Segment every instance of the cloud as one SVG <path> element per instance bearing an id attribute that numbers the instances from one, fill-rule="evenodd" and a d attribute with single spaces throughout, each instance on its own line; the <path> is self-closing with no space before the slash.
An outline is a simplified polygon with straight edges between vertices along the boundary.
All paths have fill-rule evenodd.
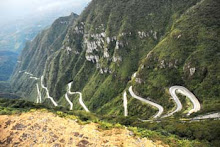
<path id="1" fill-rule="evenodd" d="M 0 0 L 0 17 L 1 21 L 4 21 L 23 18 L 27 16 L 33 15 L 33 14 L 37 13 L 45 15 L 48 13 L 55 11 L 66 11 L 66 13 L 74 12 L 80 14 L 82 11 L 87 5 L 91 0 Z"/>
<path id="2" fill-rule="evenodd" d="M 36 10 L 39 11 L 49 11 L 62 8 L 68 7 L 72 7 L 73 9 L 78 7 L 79 8 L 85 7 L 83 6 L 91 0 L 54 0 L 56 1 L 52 0 L 54 1 L 48 1 L 48 2 L 44 4 L 39 6 Z"/>

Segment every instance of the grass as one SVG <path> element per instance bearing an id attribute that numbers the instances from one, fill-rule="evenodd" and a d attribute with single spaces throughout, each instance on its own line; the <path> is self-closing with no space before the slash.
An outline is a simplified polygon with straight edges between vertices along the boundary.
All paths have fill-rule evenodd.
<path id="1" fill-rule="evenodd" d="M 135 135 L 148 138 L 152 140 L 153 141 L 157 142 L 158 141 L 162 141 L 162 145 L 164 145 L 168 144 L 173 147 L 203 147 L 208 146 L 198 141 L 193 141 L 186 139 L 178 139 L 178 137 L 174 135 L 165 132 L 164 131 L 162 136 L 162 133 L 145 129 L 146 128 L 133 127 L 129 127 L 127 128 L 135 134 Z"/>
<path id="2" fill-rule="evenodd" d="M 146 137 L 154 141 L 162 141 L 162 144 L 167 144 L 171 146 L 177 147 L 181 146 L 189 147 L 187 146 L 198 147 L 217 146 L 219 142 L 219 127 L 220 121 L 216 120 L 212 120 L 199 122 L 185 122 L 179 121 L 175 119 L 166 119 L 160 122 L 143 122 L 139 121 L 137 117 L 124 117 L 96 115 L 92 113 L 88 113 L 83 111 L 70 111 L 64 108 L 60 107 L 52 108 L 48 108 L 43 105 L 36 104 L 22 100 L 18 100 L 0 99 L 0 115 L 6 115 L 19 114 L 27 112 L 41 111 L 46 112 L 51 112 L 55 114 L 60 117 L 68 119 L 77 120 L 77 122 L 83 125 L 92 122 L 99 124 L 99 129 L 103 130 L 115 128 L 127 128 L 131 131 L 137 136 L 142 137 Z"/>
<path id="3" fill-rule="evenodd" d="M 186 0 L 171 1 L 134 0 L 120 1 L 114 0 L 108 1 L 98 0 L 94 0 L 82 14 L 76 22 L 77 26 L 83 21 L 85 24 L 85 33 L 89 35 L 99 33 L 105 31 L 110 38 L 114 36 L 121 42 L 129 44 L 115 51 L 115 40 L 108 44 L 104 43 L 109 50 L 111 57 L 114 53 L 122 57 L 122 61 L 115 63 L 110 59 L 103 58 L 103 47 L 99 47 L 98 51 L 93 53 L 100 56 L 100 67 L 112 69 L 112 73 L 100 74 L 95 63 L 88 62 L 85 58 L 86 50 L 83 40 L 85 36 L 77 34 L 74 30 L 75 26 L 71 26 L 68 33 L 58 30 L 52 29 L 50 34 L 40 34 L 32 44 L 24 49 L 24 60 L 21 65 L 21 70 L 24 69 L 35 72 L 39 75 L 43 75 L 43 67 L 46 67 L 45 73 L 45 84 L 48 88 L 52 97 L 59 101 L 64 105 L 63 96 L 66 92 L 66 87 L 69 82 L 73 81 L 72 91 L 81 91 L 83 95 L 83 99 L 91 111 L 97 113 L 100 119 L 107 122 L 136 126 L 152 130 L 159 130 L 163 135 L 164 131 L 186 138 L 204 140 L 208 139 L 209 143 L 215 141 L 217 134 L 213 139 L 209 135 L 215 131 L 200 134 L 215 126 L 210 126 L 204 123 L 207 128 L 199 132 L 195 128 L 199 130 L 198 126 L 205 128 L 198 124 L 188 124 L 184 127 L 181 122 L 175 122 L 169 119 L 169 125 L 165 124 L 164 127 L 159 124 L 142 124 L 136 120 L 138 116 L 143 119 L 148 118 L 155 113 L 155 109 L 130 98 L 129 99 L 129 112 L 133 117 L 123 118 L 122 93 L 132 84 L 136 93 L 142 97 L 149 97 L 164 107 L 165 113 L 175 107 L 175 103 L 169 100 L 170 94 L 167 92 L 170 86 L 177 85 L 181 85 L 187 88 L 197 96 L 203 107 L 200 113 L 220 111 L 220 84 L 219 47 L 220 47 L 218 34 L 219 30 L 218 23 L 218 8 L 219 4 L 214 0 L 204 0 L 197 4 L 201 0 L 184 1 Z M 29 94 L 34 100 L 36 97 L 36 90 L 35 83 L 28 80 L 22 75 L 14 75 L 14 86 L 16 91 L 28 94 L 27 97 L 30 101 Z M 72 115 L 76 114 L 84 121 L 96 119 L 91 116 L 81 111 L 69 111 L 65 108 L 59 107 L 52 111 L 60 111 L 60 116 L 67 114 Z M 56 41 L 59 45 L 50 44 L 54 36 L 60 34 L 59 31 L 63 32 L 69 39 L 69 43 L 67 38 Z M 66 50 L 60 49 L 63 40 L 65 45 L 71 47 L 73 51 L 77 50 L 81 54 L 75 55 L 76 54 L 67 55 Z M 78 97 L 71 97 L 76 110 L 83 110 L 78 103 Z M 138 70 L 137 78 L 141 78 L 141 84 L 131 80 L 131 75 Z M 143 31 L 150 35 L 144 39 L 141 39 L 136 32 Z M 130 36 L 122 37 L 118 37 L 121 32 L 127 33 L 132 32 Z M 44 49 L 49 47 L 58 49 L 55 53 Z M 196 71 L 194 75 L 190 75 L 190 68 L 196 67 Z M 174 119 L 182 117 L 180 112 L 174 116 Z M 110 128 L 110 124 L 103 124 L 103 127 Z M 104 30 L 96 30 L 102 25 L 104 26 Z M 165 67 L 161 67 L 161 61 L 164 61 Z M 155 32 L 157 33 L 157 38 L 153 37 Z M 39 50 L 36 54 L 32 52 Z M 213 121 L 212 124 L 219 124 Z M 103 38 L 105 42 L 107 38 Z M 8 111 L 4 109 L 4 113 Z"/>

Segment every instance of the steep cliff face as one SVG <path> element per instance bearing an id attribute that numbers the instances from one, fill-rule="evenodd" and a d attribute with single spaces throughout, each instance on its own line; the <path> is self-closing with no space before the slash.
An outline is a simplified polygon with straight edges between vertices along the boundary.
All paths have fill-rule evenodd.
<path id="1" fill-rule="evenodd" d="M 137 74 L 137 78 L 140 78 L 141 83 L 135 83 L 135 90 L 142 94 L 142 96 L 149 96 L 161 104 L 167 104 L 169 97 L 169 93 L 165 91 L 171 86 L 176 85 L 183 85 L 192 91 L 198 98 L 202 105 L 202 111 L 207 111 L 220 110 L 220 97 L 219 93 L 220 89 L 220 76 L 219 78 L 220 70 L 220 49 L 220 44 L 219 40 L 220 30 L 219 26 L 220 22 L 220 15 L 218 12 L 218 8 L 220 3 L 214 0 L 204 0 L 187 10 L 181 17 L 174 22 L 170 31 L 156 46 L 147 56 L 143 61 L 142 65 Z"/>
<path id="2" fill-rule="evenodd" d="M 219 21 L 218 7 L 219 3 L 214 0 L 171 1 L 131 0 L 93 0 L 90 4 L 74 23 L 66 24 L 61 30 L 58 24 L 59 20 L 48 30 L 42 33 L 31 43 L 27 45 L 22 54 L 21 59 L 21 64 L 17 66 L 12 81 L 16 91 L 26 97 L 35 100 L 37 96 L 36 82 L 40 84 L 40 80 L 33 81 L 26 74 L 22 74 L 23 69 L 39 78 L 44 75 L 43 83 L 47 86 L 50 94 L 61 106 L 69 107 L 64 96 L 67 91 L 67 87 L 68 83 L 72 82 L 71 91 L 78 91 L 82 92 L 83 100 L 88 107 L 90 111 L 103 114 L 108 114 L 123 115 L 123 107 L 122 94 L 130 85 L 134 86 L 135 92 L 144 97 L 149 97 L 154 101 L 162 105 L 166 111 L 173 109 L 174 105 L 173 101 L 169 100 L 168 87 L 175 85 L 182 85 L 187 87 L 197 95 L 200 101 L 204 103 L 204 108 L 210 104 L 215 103 L 213 110 L 219 110 L 219 95 L 215 92 L 219 90 L 219 70 L 214 70 L 218 65 L 218 61 L 212 61 L 219 58 L 218 44 L 219 29 L 218 25 Z M 129 115 L 141 116 L 143 118 L 149 118 L 156 110 L 150 106 L 128 97 Z M 74 109 L 82 109 L 78 102 L 78 96 L 73 96 L 69 99 L 73 101 Z M 43 95 L 45 89 L 40 89 Z M 132 75 L 137 71 L 136 77 Z M 212 83 L 212 87 L 206 86 Z M 209 94 L 205 89 L 211 91 Z M 209 103 L 206 106 L 206 99 Z M 209 99 L 206 97 L 213 97 Z"/>
<path id="3" fill-rule="evenodd" d="M 18 60 L 19 63 L 17 65 L 13 75 L 11 79 L 11 82 L 15 90 L 23 96 L 31 96 L 35 97 L 36 93 L 36 90 L 32 88 L 34 87 L 32 86 L 36 86 L 36 81 L 32 79 L 30 79 L 30 75 L 26 74 L 27 73 L 33 74 L 32 77 L 37 77 L 39 78 L 42 74 L 45 68 L 44 67 L 48 58 L 53 55 L 56 51 L 60 49 L 62 45 L 62 43 L 69 28 L 69 27 L 73 25 L 73 23 L 78 16 L 77 15 L 72 13 L 70 16 L 66 17 L 62 17 L 56 20 L 49 29 L 42 31 L 32 42 L 28 42 L 21 55 Z"/>

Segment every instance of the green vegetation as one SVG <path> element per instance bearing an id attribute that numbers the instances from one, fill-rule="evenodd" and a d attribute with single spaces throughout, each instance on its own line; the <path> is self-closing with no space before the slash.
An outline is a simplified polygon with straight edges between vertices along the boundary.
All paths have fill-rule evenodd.
<path id="1" fill-rule="evenodd" d="M 149 96 L 156 100 L 166 108 L 170 107 L 170 101 L 168 104 L 167 101 L 170 97 L 166 91 L 170 86 L 177 85 L 182 85 L 186 87 L 197 96 L 203 107 L 201 113 L 207 112 L 218 111 L 220 110 L 219 91 L 220 78 L 219 59 L 220 58 L 218 48 L 219 50 L 220 44 L 218 38 L 220 29 L 216 26 L 218 23 L 219 15 L 217 11 L 219 4 L 216 0 L 204 0 L 188 10 L 178 19 L 174 22 L 171 29 L 163 39 L 152 51 L 148 57 L 142 61 L 143 66 L 148 68 L 139 69 L 138 76 L 145 82 L 140 84 L 136 83 L 134 88 L 137 92 L 141 93 L 143 97 Z M 191 71 L 195 68 L 195 72 Z"/>
<path id="2" fill-rule="evenodd" d="M 122 98 L 122 94 L 131 85 L 133 85 L 135 93 L 145 98 L 149 97 L 155 102 L 163 106 L 166 113 L 174 108 L 175 104 L 170 98 L 168 90 L 170 86 L 179 85 L 184 86 L 194 93 L 198 98 L 202 105 L 201 113 L 216 111 L 220 111 L 219 90 L 220 80 L 218 75 L 220 75 L 218 50 L 219 46 L 218 36 L 219 28 L 217 27 L 218 21 L 218 3 L 214 0 L 171 1 L 131 0 L 126 1 L 120 0 L 102 1 L 104 0 L 94 0 L 79 17 L 73 15 L 57 19 L 52 26 L 38 35 L 33 42 L 26 45 L 21 57 L 21 64 L 17 68 L 11 80 L 13 89 L 17 94 L 34 101 L 37 95 L 36 87 L 36 83 L 40 84 L 40 81 L 31 80 L 27 75 L 18 73 L 18 71 L 26 70 L 39 78 L 44 74 L 44 83 L 48 88 L 51 96 L 57 101 L 64 106 L 68 106 L 64 96 L 67 90 L 67 85 L 71 80 L 73 83 L 71 91 L 78 91 L 82 92 L 84 102 L 92 112 L 100 114 L 111 115 L 123 115 Z M 143 119 L 149 119 L 157 110 L 130 97 L 128 97 L 129 112 L 131 116 L 137 116 Z M 96 44 L 97 48 L 89 54 L 94 56 L 98 56 L 98 61 L 91 62 L 85 59 L 88 54 L 88 42 Z M 78 96 L 72 95 L 71 99 L 74 105 L 74 110 L 83 110 L 78 102 Z M 137 79 L 131 80 L 131 75 L 137 71 Z M 109 58 L 104 57 L 105 48 L 108 48 Z M 115 56 L 121 57 L 121 61 L 112 61 Z M 69 25 L 60 23 L 60 21 L 69 21 Z M 119 42 L 119 49 L 116 49 L 116 42 Z M 105 33 L 104 37 L 100 37 L 99 33 Z M 42 95 L 45 95 L 45 91 L 41 88 Z M 142 31 L 146 36 L 139 35 Z M 184 106 L 190 106 L 184 102 Z M 72 50 L 67 52 L 67 48 Z M 192 74 L 193 69 L 196 71 Z M 181 116 L 180 112 L 177 117 Z M 108 42 L 109 37 L 111 41 Z M 104 71 L 108 73 L 101 73 Z"/>
<path id="3" fill-rule="evenodd" d="M 144 136 L 151 133 L 152 130 L 158 133 L 150 135 L 156 137 L 163 135 L 166 143 L 179 146 L 202 146 L 196 141 L 191 144 L 187 140 L 199 140 L 205 145 L 208 143 L 214 146 L 218 145 L 219 121 L 189 122 L 184 122 L 177 120 L 184 116 L 185 107 L 192 107 L 185 98 L 181 98 L 184 108 L 184 110 L 174 115 L 171 120 L 164 120 L 161 122 L 148 122 L 142 123 L 138 119 L 149 119 L 155 114 L 157 110 L 132 98 L 128 95 L 128 105 L 129 117 L 123 117 L 123 105 L 122 94 L 132 85 L 136 94 L 145 98 L 150 97 L 151 100 L 163 106 L 166 113 L 174 109 L 175 105 L 171 98 L 168 90 L 170 86 L 178 85 L 183 86 L 192 91 L 202 104 L 202 110 L 196 114 L 203 114 L 209 112 L 216 112 L 220 111 L 220 85 L 220 58 L 219 50 L 220 46 L 219 37 L 220 32 L 219 23 L 219 9 L 220 5 L 217 0 L 193 0 L 189 1 L 181 0 L 176 1 L 146 0 L 93 0 L 83 13 L 78 17 L 74 15 L 58 19 L 49 29 L 44 31 L 37 36 L 35 40 L 27 45 L 24 50 L 21 57 L 21 63 L 17 68 L 11 80 L 14 91 L 18 94 L 33 101 L 37 98 L 36 83 L 40 84 L 40 81 L 32 81 L 27 75 L 18 73 L 18 71 L 26 70 L 38 77 L 44 75 L 44 84 L 48 87 L 50 94 L 60 105 L 64 106 L 53 109 L 60 116 L 66 117 L 70 115 L 76 115 L 80 118 L 85 121 L 93 120 L 97 121 L 97 117 L 103 122 L 102 127 L 107 129 L 112 127 L 111 123 L 117 123 L 130 126 L 137 127 L 137 134 Z M 74 106 L 74 111 L 67 111 L 68 105 L 65 99 L 64 95 L 67 91 L 67 83 L 73 82 L 71 91 L 78 91 L 82 92 L 83 100 L 91 112 L 95 113 L 96 115 L 81 112 L 82 108 L 79 104 L 77 95 L 69 96 Z M 172 134 L 187 139 L 181 141 L 173 140 Z M 70 21 L 69 25 L 62 25 L 58 22 L 62 21 Z M 43 103 L 52 106 L 48 99 L 43 99 Z M 132 79 L 131 76 L 137 71 L 137 77 Z M 46 91 L 40 88 L 43 98 Z M 107 49 L 109 57 L 103 56 Z M 94 62 L 89 61 L 89 57 Z M 145 132 L 144 129 L 151 130 Z"/>
<path id="4" fill-rule="evenodd" d="M 27 112 L 31 110 L 32 109 L 37 108 L 35 109 L 44 108 L 44 106 L 42 105 L 32 103 L 34 102 L 23 101 L 25 100 L 13 99 L 6 99 L 0 98 L 0 115 L 7 115 L 16 114 L 24 112 Z"/>
<path id="5" fill-rule="evenodd" d="M 76 120 L 81 124 L 85 124 L 90 122 L 94 122 L 99 124 L 99 128 L 101 129 L 124 128 L 125 126 L 130 130 L 137 136 L 146 137 L 154 141 L 162 141 L 163 144 L 167 144 L 171 146 L 182 146 L 186 147 L 191 146 L 195 147 L 218 146 L 219 144 L 220 120 L 214 120 L 202 121 L 196 122 L 182 121 L 174 119 L 160 121 L 146 122 L 140 122 L 137 118 L 133 117 L 124 117 L 108 116 L 96 115 L 91 113 L 87 113 L 83 111 L 70 111 L 66 109 L 61 107 L 53 108 L 48 108 L 44 105 L 36 104 L 22 100 L 0 99 L 0 115 L 8 115 L 34 111 L 38 110 L 43 111 L 47 111 L 52 112 L 57 115 L 64 118 Z"/>
<path id="6" fill-rule="evenodd" d="M 7 93 L 11 92 L 11 88 L 10 84 L 6 81 L 0 81 L 0 93 L 4 93 L 3 92 Z"/>
<path id="7" fill-rule="evenodd" d="M 155 136 L 153 138 L 151 135 L 151 139 L 158 138 L 158 134 L 167 137 L 165 140 L 169 142 L 169 136 L 173 136 L 174 135 L 177 137 L 182 138 L 188 140 L 196 140 L 202 142 L 205 144 L 212 146 L 218 146 L 219 142 L 220 130 L 220 121 L 218 120 L 214 120 L 194 121 L 190 121 L 190 119 L 167 119 L 151 121 L 142 122 L 136 117 L 123 117 L 103 116 L 98 116 L 100 120 L 105 121 L 112 123 L 118 123 L 122 125 L 128 126 L 137 127 L 140 132 L 139 136 L 140 134 L 141 136 L 149 134 L 147 132 L 151 130 L 151 131 L 155 131 L 157 132 Z M 148 136 L 143 136 L 146 137 Z"/>
<path id="8" fill-rule="evenodd" d="M 71 15 L 66 17 L 62 17 L 56 20 L 49 29 L 47 29 L 38 34 L 35 39 L 31 42 L 27 43 L 21 54 L 20 58 L 18 60 L 22 62 L 17 66 L 13 75 L 10 80 L 10 82 L 13 88 L 13 90 L 23 97 L 28 97 L 30 101 L 31 100 L 34 101 L 36 97 L 36 81 L 32 79 L 27 75 L 22 72 L 21 74 L 19 71 L 26 71 L 33 74 L 36 77 L 40 78 L 43 74 L 46 62 L 49 60 L 48 63 L 49 62 L 52 55 L 54 53 L 58 50 L 61 49 L 62 43 L 69 28 L 74 22 L 77 17 L 78 17 L 76 14 L 72 13 Z M 55 76 L 58 71 L 54 71 L 54 76 Z M 51 88 L 50 84 L 48 87 Z M 29 96 L 31 95 L 32 97 Z"/>
<path id="9" fill-rule="evenodd" d="M 162 133 L 155 131 L 151 131 L 144 128 L 136 127 L 129 127 L 128 129 L 135 133 L 137 135 L 142 137 L 146 137 L 152 139 L 150 140 L 156 141 L 160 140 L 165 144 L 167 144 L 173 147 L 204 147 L 208 146 L 209 145 L 205 142 L 202 143 L 198 141 L 193 140 L 193 141 L 186 139 L 180 139 L 176 136 L 175 135 L 167 134 L 163 132 Z"/>

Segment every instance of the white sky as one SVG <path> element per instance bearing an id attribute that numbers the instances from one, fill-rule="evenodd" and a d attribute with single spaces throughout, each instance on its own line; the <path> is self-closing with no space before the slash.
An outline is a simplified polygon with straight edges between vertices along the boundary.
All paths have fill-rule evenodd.
<path id="1" fill-rule="evenodd" d="M 79 14 L 82 12 L 82 11 L 88 4 L 91 0 L 0 0 L 0 20 L 3 22 L 11 21 L 12 20 L 21 19 L 27 17 L 31 17 L 29 16 L 38 14 L 43 15 L 47 15 L 47 14 L 55 11 L 60 12 L 58 11 L 64 10 L 70 13 L 73 12 Z"/>

